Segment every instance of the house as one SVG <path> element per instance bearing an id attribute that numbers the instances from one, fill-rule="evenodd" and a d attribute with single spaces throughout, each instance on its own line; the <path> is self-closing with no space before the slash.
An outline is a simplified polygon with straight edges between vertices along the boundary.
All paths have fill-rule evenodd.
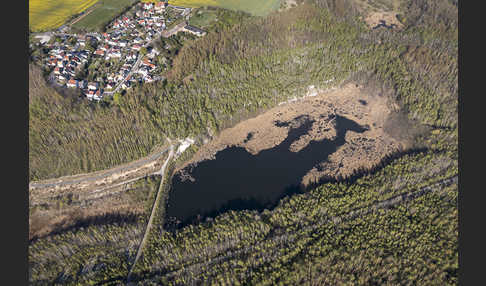
<path id="1" fill-rule="evenodd" d="M 150 62 L 148 58 L 146 56 L 142 61 L 142 65 L 147 66 L 151 63 Z"/>
<path id="2" fill-rule="evenodd" d="M 148 75 L 143 78 L 144 82 L 148 83 L 153 82 L 153 80 L 151 76 L 149 75 Z"/>
<path id="3" fill-rule="evenodd" d="M 117 58 L 121 58 L 121 54 L 120 50 L 111 50 L 107 55 L 107 57 Z"/>
<path id="4" fill-rule="evenodd" d="M 88 99 L 92 99 L 95 93 L 95 92 L 91 90 L 87 90 L 89 91 L 85 93 L 85 94 Z"/>
<path id="5" fill-rule="evenodd" d="M 181 30 L 187 32 L 194 34 L 198 36 L 203 36 L 207 33 L 205 31 L 196 27 L 188 25 L 187 25 Z"/>
<path id="6" fill-rule="evenodd" d="M 92 82 L 90 83 L 89 83 L 87 87 L 88 87 L 89 90 L 97 90 L 98 88 L 98 83 L 96 82 Z"/>
<path id="7" fill-rule="evenodd" d="M 143 9 L 144 8 L 145 10 L 149 10 L 153 8 L 153 3 L 147 2 L 149 3 L 144 3 Z"/>
<path id="8" fill-rule="evenodd" d="M 143 41 L 144 40 L 139 37 L 135 38 L 133 41 L 133 43 L 138 44 L 142 43 Z"/>
<path id="9" fill-rule="evenodd" d="M 84 89 L 86 86 L 86 81 L 84 80 L 79 80 L 81 81 L 77 81 L 77 87 L 81 89 Z"/>
<path id="10" fill-rule="evenodd" d="M 67 87 L 72 88 L 78 87 L 77 86 L 77 80 L 71 79 L 67 82 Z"/>
<path id="11" fill-rule="evenodd" d="M 94 54 L 96 55 L 103 56 L 104 56 L 105 53 L 106 52 L 100 49 L 99 49 L 97 50 L 96 50 Z"/>
<path id="12" fill-rule="evenodd" d="M 114 83 L 112 82 L 108 82 L 106 86 L 104 87 L 107 89 L 113 89 L 114 87 Z"/>
<path id="13" fill-rule="evenodd" d="M 59 75 L 60 74 L 62 69 L 58 67 L 57 66 L 54 70 L 54 74 Z"/>
<path id="14" fill-rule="evenodd" d="M 134 44 L 131 48 L 132 50 L 139 51 L 141 48 L 141 46 L 137 44 Z"/>
<path id="15" fill-rule="evenodd" d="M 144 76 L 147 76 L 148 75 L 148 71 L 145 69 L 138 69 L 137 72 L 138 73 Z"/>
<path id="16" fill-rule="evenodd" d="M 156 3 L 154 8 L 155 8 L 154 10 L 159 13 L 161 13 L 166 10 L 165 9 L 167 5 L 167 3 L 162 1 L 161 1 L 157 3 Z"/>
<path id="17" fill-rule="evenodd" d="M 98 90 L 94 93 L 93 98 L 94 99 L 98 101 L 102 99 L 102 92 L 101 94 L 100 90 Z"/>

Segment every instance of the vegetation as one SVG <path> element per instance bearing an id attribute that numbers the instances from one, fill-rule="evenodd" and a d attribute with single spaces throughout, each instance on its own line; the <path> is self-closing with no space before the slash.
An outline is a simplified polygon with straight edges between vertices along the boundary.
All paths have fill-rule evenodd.
<path id="1" fill-rule="evenodd" d="M 64 23 L 71 17 L 85 10 L 97 2 L 99 0 L 29 0 L 29 29 L 34 32 L 43 31 L 56 28 L 60 26 Z"/>
<path id="2" fill-rule="evenodd" d="M 413 284 L 456 285 L 458 277 L 458 260 L 457 183 L 444 183 L 458 174 L 457 84 L 457 5 L 447 0 L 422 1 L 402 0 L 398 8 L 405 26 L 401 31 L 369 28 L 359 19 L 360 13 L 353 0 L 313 0 L 283 12 L 265 17 L 245 17 L 202 38 L 186 42 L 178 51 L 166 81 L 136 88 L 119 97 L 117 105 L 95 105 L 61 97 L 43 84 L 35 69 L 31 67 L 29 88 L 30 112 L 29 147 L 30 179 L 37 179 L 100 169 L 144 156 L 166 136 L 173 139 L 191 137 L 200 139 L 294 96 L 304 94 L 309 85 L 324 88 L 351 82 L 362 83 L 369 92 L 386 96 L 398 103 L 402 112 L 415 124 L 429 130 L 416 139 L 419 150 L 385 163 L 374 172 L 353 180 L 333 182 L 318 186 L 307 192 L 282 199 L 272 211 L 232 211 L 181 229 L 171 229 L 164 216 L 164 207 L 160 207 L 149 239 L 132 277 L 138 285 L 181 285 L 202 284 L 259 285 Z M 106 256 L 105 268 L 89 268 L 93 263 L 88 254 L 77 256 L 57 239 L 66 240 L 73 249 L 83 244 L 68 233 L 50 238 L 32 245 L 29 254 L 31 259 L 39 261 L 31 264 L 31 280 L 33 284 L 44 284 L 61 278 L 66 285 L 84 281 L 118 284 L 124 279 L 128 263 L 120 254 Z M 133 236 L 127 235 L 117 249 L 126 250 Z M 131 247 L 124 255 L 131 257 L 137 247 Z M 92 269 L 91 276 L 82 271 L 85 267 Z"/>
<path id="3" fill-rule="evenodd" d="M 277 10 L 280 6 L 280 0 L 169 0 L 169 4 L 177 6 L 190 7 L 194 7 L 194 8 L 206 6 L 210 6 L 223 8 L 233 10 L 246 12 L 256 16 L 262 16 L 267 15 L 273 11 Z"/>
<path id="4" fill-rule="evenodd" d="M 106 25 L 108 25 L 112 20 L 125 12 L 134 4 L 138 2 L 137 0 L 100 0 L 97 7 L 93 11 L 77 22 L 71 26 L 75 29 L 85 31 L 102 31 Z"/>
<path id="5" fill-rule="evenodd" d="M 121 279 L 127 276 L 129 268 L 135 257 L 138 246 L 141 242 L 160 181 L 159 177 L 149 177 L 138 181 L 127 190 L 128 195 L 132 196 L 134 205 L 144 205 L 144 213 L 140 215 L 122 215 L 118 217 L 111 216 L 111 220 L 94 221 L 83 226 L 35 240 L 29 246 L 29 260 L 30 270 L 29 278 L 32 285 L 45 285 L 54 282 L 64 284 L 75 284 L 92 285 L 96 282 L 112 279 Z"/>

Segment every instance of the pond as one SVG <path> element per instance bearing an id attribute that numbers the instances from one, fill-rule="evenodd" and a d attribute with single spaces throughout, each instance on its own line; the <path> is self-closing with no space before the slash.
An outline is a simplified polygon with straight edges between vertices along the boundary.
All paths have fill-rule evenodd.
<path id="1" fill-rule="evenodd" d="M 274 206 L 282 197 L 302 191 L 300 183 L 305 174 L 318 164 L 324 161 L 341 146 L 345 144 L 345 136 L 347 131 L 353 131 L 361 133 L 368 129 L 347 118 L 337 115 L 330 115 L 334 117 L 337 136 L 331 140 L 325 139 L 318 141 L 312 141 L 297 153 L 289 150 L 290 145 L 310 130 L 314 121 L 302 115 L 291 122 L 274 122 L 277 127 L 291 126 L 286 139 L 278 145 L 270 149 L 260 151 L 257 155 L 253 155 L 244 148 L 240 147 L 229 147 L 215 154 L 215 159 L 200 162 L 191 170 L 185 170 L 191 178 L 187 179 L 179 172 L 174 175 L 168 201 L 166 217 L 183 225 L 195 222 L 207 217 L 213 217 L 228 210 L 256 209 L 261 210 Z M 247 140 L 251 140 L 252 134 L 249 134 Z"/>

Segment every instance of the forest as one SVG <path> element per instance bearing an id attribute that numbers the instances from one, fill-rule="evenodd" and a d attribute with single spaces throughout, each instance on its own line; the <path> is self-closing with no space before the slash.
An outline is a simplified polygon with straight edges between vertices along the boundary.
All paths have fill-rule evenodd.
<path id="1" fill-rule="evenodd" d="M 404 26 L 403 30 L 371 29 L 365 25 L 355 0 L 309 0 L 291 9 L 261 17 L 243 17 L 200 39 L 188 41 L 179 49 L 165 81 L 132 89 L 117 100 L 97 104 L 59 95 L 43 82 L 41 72 L 31 64 L 29 72 L 29 179 L 36 180 L 104 169 L 145 156 L 168 139 L 196 137 L 198 144 L 222 130 L 305 91 L 310 84 L 323 89 L 352 82 L 364 85 L 368 92 L 380 94 L 396 101 L 408 119 L 427 130 L 416 138 L 415 148 L 420 150 L 394 159 L 373 171 L 352 180 L 325 183 L 305 193 L 283 198 L 274 209 L 261 211 L 230 211 L 197 224 L 174 230 L 164 228 L 164 205 L 159 206 L 155 226 L 132 276 L 137 285 L 188 285 L 202 283 L 214 285 L 354 285 L 401 284 L 456 285 L 458 281 L 458 234 L 457 207 L 458 141 L 458 40 L 457 1 L 441 0 L 426 1 L 414 0 L 399 1 L 399 17 Z M 92 226 L 37 240 L 29 246 L 30 281 L 34 286 L 52 282 L 70 285 L 81 284 L 117 285 L 125 279 L 136 248 L 132 237 L 139 237 L 140 227 L 128 223 L 119 225 Z M 123 244 L 101 251 L 88 251 L 115 239 Z M 371 2 L 396 2 L 383 0 Z"/>

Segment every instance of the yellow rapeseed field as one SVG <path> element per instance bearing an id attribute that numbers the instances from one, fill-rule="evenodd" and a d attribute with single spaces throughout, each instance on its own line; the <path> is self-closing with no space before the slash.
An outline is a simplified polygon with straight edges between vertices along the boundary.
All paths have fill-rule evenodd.
<path id="1" fill-rule="evenodd" d="M 33 31 L 42 31 L 56 28 L 60 26 L 73 15 L 81 12 L 96 3 L 99 0 L 29 0 L 29 28 Z"/>

